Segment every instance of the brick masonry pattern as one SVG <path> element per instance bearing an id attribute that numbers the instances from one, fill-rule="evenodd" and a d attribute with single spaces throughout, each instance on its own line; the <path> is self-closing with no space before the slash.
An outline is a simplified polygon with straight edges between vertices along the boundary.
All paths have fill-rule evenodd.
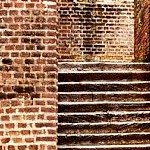
<path id="1" fill-rule="evenodd" d="M 58 43 L 59 61 L 119 61 L 132 61 L 134 58 L 134 0 L 109 0 L 111 1 L 105 0 L 98 1 L 78 0 L 58 0 Z"/>
<path id="2" fill-rule="evenodd" d="M 56 126 L 57 118 L 56 114 L 57 106 L 57 63 L 56 40 L 56 21 L 57 19 L 56 4 L 55 0 L 46 1 L 42 0 L 1 0 L 0 5 L 0 57 L 1 55 L 0 64 L 0 149 L 5 150 L 39 150 L 55 150 L 57 137 L 56 134 Z"/>

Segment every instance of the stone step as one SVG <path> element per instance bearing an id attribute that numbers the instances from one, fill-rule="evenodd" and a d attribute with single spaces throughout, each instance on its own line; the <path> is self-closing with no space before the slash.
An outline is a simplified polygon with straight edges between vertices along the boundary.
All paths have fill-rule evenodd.
<path id="1" fill-rule="evenodd" d="M 110 122 L 92 123 L 59 123 L 58 126 L 58 133 L 65 134 L 90 134 L 107 133 L 126 133 L 139 132 L 143 131 L 144 132 L 150 132 L 150 122 L 148 121 L 146 122 Z"/>
<path id="2" fill-rule="evenodd" d="M 91 102 L 108 101 L 118 101 L 116 102 L 123 101 L 127 102 L 130 101 L 137 102 L 149 101 L 150 99 L 150 92 L 144 92 L 128 91 L 107 91 L 105 92 L 59 92 L 58 95 L 59 102 Z"/>
<path id="3" fill-rule="evenodd" d="M 115 82 L 110 82 L 106 81 L 108 82 L 64 82 L 58 83 L 58 90 L 62 92 L 67 92 L 84 91 L 89 91 L 93 92 L 98 91 L 144 91 L 142 92 L 146 91 L 149 91 L 150 89 L 150 81 L 140 81 L 124 82 L 126 81 L 122 82 L 117 81 Z"/>
<path id="4" fill-rule="evenodd" d="M 61 123 L 90 123 L 107 122 L 118 122 L 135 121 L 149 121 L 150 119 L 150 111 L 116 111 L 110 111 L 106 112 L 94 112 L 70 113 L 58 113 L 58 122 Z"/>
<path id="5" fill-rule="evenodd" d="M 92 112 L 101 111 L 105 112 L 110 111 L 142 111 L 146 110 L 149 111 L 150 109 L 150 101 L 144 102 L 131 102 L 133 101 L 129 102 L 111 102 L 107 101 L 109 102 L 59 102 L 58 105 L 58 112 Z"/>
<path id="6" fill-rule="evenodd" d="M 73 82 L 90 81 L 106 81 L 104 80 L 112 81 L 110 80 L 114 81 L 116 80 L 117 81 L 134 81 L 138 80 L 143 81 L 150 81 L 150 71 L 118 71 L 78 71 L 74 72 L 60 72 L 58 76 L 59 83 L 60 82 Z"/>
<path id="7" fill-rule="evenodd" d="M 76 146 L 58 145 L 58 150 L 149 150 L 150 148 L 150 144 L 133 144 L 127 145 L 121 144 L 123 145 L 89 145 L 91 146 L 87 145 L 89 146 L 86 145 L 82 146 L 84 145 Z"/>
<path id="8" fill-rule="evenodd" d="M 150 132 L 138 132 L 134 133 L 111 133 L 93 134 L 58 134 L 59 141 L 58 139 L 58 145 L 66 145 L 66 144 L 71 146 L 76 145 L 83 145 L 81 146 L 88 145 L 119 145 L 123 144 L 127 145 L 134 144 L 149 144 L 150 142 Z"/>
<path id="9" fill-rule="evenodd" d="M 73 71 L 105 71 L 107 70 L 112 71 L 114 70 L 119 71 L 136 71 L 134 70 L 139 71 L 149 71 L 150 69 L 150 63 L 134 63 L 136 62 L 132 63 L 118 62 L 59 62 L 58 65 L 59 70 L 62 71 L 68 72 Z"/>

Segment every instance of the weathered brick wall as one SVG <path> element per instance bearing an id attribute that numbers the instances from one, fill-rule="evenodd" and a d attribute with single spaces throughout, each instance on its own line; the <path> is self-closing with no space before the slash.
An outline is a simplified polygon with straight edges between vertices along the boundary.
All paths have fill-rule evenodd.
<path id="1" fill-rule="evenodd" d="M 134 57 L 134 0 L 101 0 L 97 1 L 85 0 L 58 0 L 58 43 L 59 61 L 116 61 L 114 60 L 121 61 L 132 61 Z"/>
<path id="2" fill-rule="evenodd" d="M 45 0 L 1 0 L 0 5 L 0 57 L 1 55 L 0 64 L 0 149 L 5 150 L 56 150 L 56 123 L 57 118 L 56 114 L 57 106 L 57 74 L 56 31 L 56 4 L 55 0 L 43 1 Z"/>
<path id="3" fill-rule="evenodd" d="M 138 61 L 150 61 L 150 50 L 149 46 L 150 40 L 150 1 L 148 0 L 136 0 L 135 3 L 135 60 Z"/>

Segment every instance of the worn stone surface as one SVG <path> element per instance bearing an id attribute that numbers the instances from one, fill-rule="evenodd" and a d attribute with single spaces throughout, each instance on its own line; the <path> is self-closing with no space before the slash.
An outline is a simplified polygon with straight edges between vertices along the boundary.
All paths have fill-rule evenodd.
<path id="1" fill-rule="evenodd" d="M 150 110 L 149 112 L 150 104 L 150 82 L 149 78 L 142 77 L 138 78 L 141 74 L 146 73 L 149 75 L 149 63 L 117 63 L 119 64 L 111 63 L 79 63 L 72 62 L 68 63 L 59 63 L 59 71 L 58 78 L 60 81 L 58 85 L 59 94 L 58 111 L 58 150 L 67 149 L 78 149 L 82 150 L 86 149 L 95 150 L 102 149 L 100 150 L 109 149 L 125 149 L 125 150 L 134 148 L 138 150 L 145 149 L 143 148 L 150 149 L 150 137 L 149 139 L 150 125 Z"/>

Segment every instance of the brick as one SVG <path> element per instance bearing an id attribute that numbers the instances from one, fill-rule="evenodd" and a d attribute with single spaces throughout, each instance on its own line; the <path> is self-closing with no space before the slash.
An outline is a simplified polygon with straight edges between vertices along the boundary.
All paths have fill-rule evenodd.
<path id="1" fill-rule="evenodd" d="M 1 121 L 9 121 L 10 119 L 10 117 L 6 115 L 5 116 L 1 116 Z"/>
<path id="2" fill-rule="evenodd" d="M 15 146 L 11 145 L 9 145 L 8 148 L 8 150 L 15 150 Z"/>
<path id="3" fill-rule="evenodd" d="M 4 143 L 9 143 L 10 139 L 11 138 L 2 138 L 1 141 L 4 145 Z"/>
<path id="4" fill-rule="evenodd" d="M 55 141 L 57 139 L 54 137 L 37 137 L 36 140 L 39 141 Z"/>
<path id="5" fill-rule="evenodd" d="M 38 128 L 45 127 L 54 127 L 55 125 L 55 123 L 37 123 L 34 125 Z"/>
<path id="6" fill-rule="evenodd" d="M 8 123 L 4 125 L 7 127 L 5 128 L 10 129 L 14 129 L 15 126 L 14 123 Z"/>

